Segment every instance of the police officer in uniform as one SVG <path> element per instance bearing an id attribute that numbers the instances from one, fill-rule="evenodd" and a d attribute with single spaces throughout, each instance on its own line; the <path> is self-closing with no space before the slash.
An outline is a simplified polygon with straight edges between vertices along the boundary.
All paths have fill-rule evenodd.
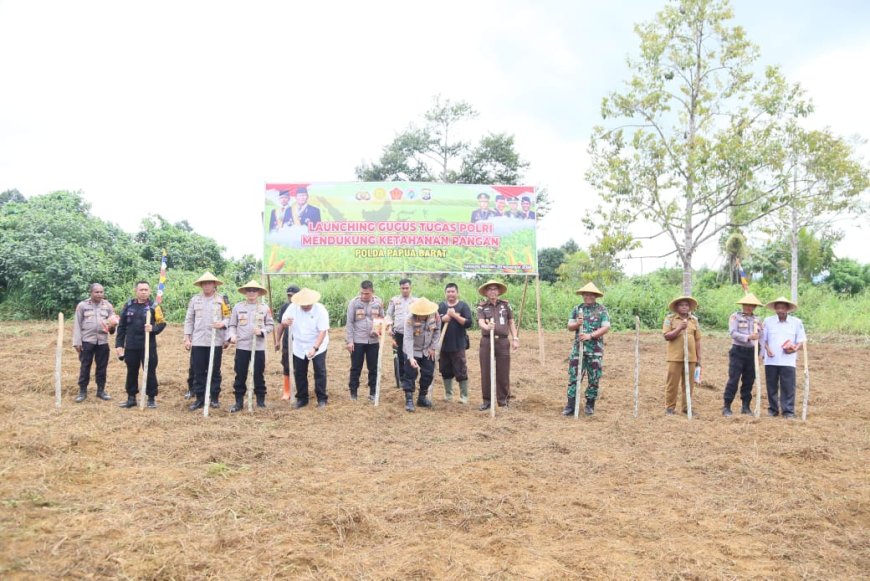
<path id="1" fill-rule="evenodd" d="M 157 408 L 155 399 L 158 392 L 158 384 L 156 373 L 158 358 L 156 336 L 164 330 L 166 323 L 159 305 L 154 306 L 150 300 L 151 291 L 149 282 L 143 280 L 136 283 L 136 297 L 127 302 L 121 312 L 116 337 L 116 354 L 125 361 L 127 368 L 126 383 L 127 401 L 119 405 L 123 408 L 132 408 L 136 406 L 136 396 L 139 390 L 139 370 L 144 364 L 145 333 L 149 331 L 149 360 L 146 383 L 147 408 Z M 146 324 L 147 312 L 151 312 L 151 324 Z"/>
<path id="2" fill-rule="evenodd" d="M 392 337 L 397 347 L 399 375 L 399 380 L 401 383 L 403 377 L 407 359 L 405 355 L 403 346 L 405 323 L 408 317 L 408 307 L 417 299 L 411 293 L 411 281 L 406 278 L 399 281 L 400 295 L 391 298 L 387 307 L 386 314 L 388 319 L 392 324 Z"/>
<path id="3" fill-rule="evenodd" d="M 191 352 L 190 363 L 193 374 L 191 389 L 197 399 L 189 408 L 196 411 L 204 406 L 206 385 L 212 344 L 212 331 L 214 331 L 214 357 L 210 389 L 210 406 L 218 409 L 221 381 L 221 367 L 223 346 L 225 342 L 225 331 L 229 322 L 229 309 L 215 289 L 224 283 L 207 271 L 193 284 L 200 287 L 202 292 L 190 298 L 184 324 L 184 348 Z"/>
<path id="4" fill-rule="evenodd" d="M 230 408 L 231 414 L 240 411 L 244 408 L 244 397 L 247 390 L 247 379 L 251 358 L 251 350 L 254 350 L 253 386 L 257 407 L 265 408 L 266 385 L 264 376 L 265 360 L 265 336 L 272 332 L 274 323 L 269 308 L 265 305 L 260 303 L 259 298 L 266 294 L 267 290 L 255 280 L 251 280 L 237 290 L 247 299 L 234 305 L 229 322 L 229 342 L 237 346 L 234 363 L 235 378 L 234 385 L 235 404 Z"/>
<path id="5" fill-rule="evenodd" d="M 510 395 L 510 350 L 516 351 L 519 347 L 519 339 L 510 304 L 498 297 L 507 292 L 507 286 L 500 282 L 491 279 L 479 287 L 478 292 L 487 299 L 478 305 L 477 310 L 478 324 L 482 331 L 479 353 L 483 404 L 478 408 L 482 411 L 489 409 L 492 404 L 490 400 L 490 330 L 494 330 L 494 348 L 496 364 L 496 386 L 497 402 L 499 406 L 508 406 Z"/>
<path id="6" fill-rule="evenodd" d="M 276 351 L 281 350 L 282 355 L 281 360 L 283 375 L 283 390 L 281 400 L 287 400 L 291 399 L 291 384 L 289 360 L 289 342 L 290 332 L 283 324 L 278 327 L 279 331 L 279 335 L 276 339 L 274 347 Z M 281 322 L 285 313 L 291 306 L 291 302 L 294 295 L 301 289 L 296 285 L 289 285 L 286 290 L 287 298 L 287 302 L 280 307 L 277 321 Z"/>
<path id="7" fill-rule="evenodd" d="M 432 407 L 431 401 L 427 399 L 428 390 L 432 383 L 434 375 L 435 361 L 440 334 L 440 318 L 437 313 L 438 307 L 435 303 L 425 298 L 419 298 L 409 308 L 410 316 L 406 319 L 403 336 L 403 349 L 407 358 L 406 367 L 402 381 L 402 386 L 405 393 L 405 409 L 409 412 L 414 412 L 413 396 L 418 369 L 420 373 L 420 386 L 417 401 L 417 405 L 421 407 Z"/>
<path id="8" fill-rule="evenodd" d="M 746 415 L 753 415 L 751 405 L 753 384 L 756 379 L 755 368 L 755 348 L 762 330 L 762 319 L 754 314 L 756 307 L 763 305 L 754 294 L 748 293 L 736 303 L 742 305 L 742 310 L 733 313 L 729 319 L 729 333 L 732 339 L 732 344 L 729 351 L 729 359 L 728 378 L 724 391 L 724 404 L 721 415 L 728 417 L 732 416 L 731 405 L 737 392 L 738 382 L 742 379 L 740 394 L 742 403 L 741 414 Z"/>
<path id="9" fill-rule="evenodd" d="M 104 287 L 98 283 L 92 283 L 89 288 L 90 298 L 79 303 L 76 308 L 73 331 L 73 345 L 80 358 L 79 393 L 75 401 L 80 402 L 86 399 L 92 363 L 96 362 L 95 379 L 97 386 L 96 397 L 102 400 L 111 400 L 105 389 L 110 347 L 108 343 L 110 334 L 114 334 L 118 319 L 112 305 L 104 299 Z"/>
<path id="10" fill-rule="evenodd" d="M 379 350 L 379 329 L 375 327 L 374 320 L 384 318 L 385 312 L 381 299 L 374 295 L 372 281 L 365 280 L 361 283 L 360 294 L 349 302 L 347 311 L 345 333 L 346 348 L 351 356 L 351 365 L 348 384 L 351 399 L 356 401 L 363 361 L 365 361 L 368 372 L 369 400 L 374 401 L 377 379 L 377 362 Z"/>

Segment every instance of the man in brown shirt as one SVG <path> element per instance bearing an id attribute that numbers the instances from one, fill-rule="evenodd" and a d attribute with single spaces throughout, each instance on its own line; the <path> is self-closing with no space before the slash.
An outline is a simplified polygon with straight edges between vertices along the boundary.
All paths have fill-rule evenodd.
<path id="1" fill-rule="evenodd" d="M 519 341 L 510 303 L 498 297 L 507 292 L 507 286 L 500 282 L 491 279 L 479 287 L 478 292 L 487 299 L 477 306 L 477 318 L 482 334 L 479 350 L 479 356 L 481 371 L 482 403 L 479 408 L 481 411 L 488 410 L 492 404 L 490 400 L 491 395 L 490 370 L 490 331 L 493 330 L 496 368 L 496 397 L 499 406 L 508 406 L 510 395 L 510 351 L 519 349 Z"/>
<path id="2" fill-rule="evenodd" d="M 687 336 L 690 394 L 696 367 L 701 363 L 701 334 L 697 318 L 692 314 L 698 307 L 698 301 L 689 296 L 682 296 L 673 300 L 668 306 L 671 313 L 667 315 L 664 321 L 662 330 L 664 338 L 667 342 L 667 371 L 665 395 L 666 399 L 666 414 L 673 415 L 677 404 L 677 395 L 679 390 L 682 413 L 687 413 L 686 388 L 686 381 L 684 364 L 685 358 L 685 341 Z M 693 417 L 698 415 L 693 412 Z"/>

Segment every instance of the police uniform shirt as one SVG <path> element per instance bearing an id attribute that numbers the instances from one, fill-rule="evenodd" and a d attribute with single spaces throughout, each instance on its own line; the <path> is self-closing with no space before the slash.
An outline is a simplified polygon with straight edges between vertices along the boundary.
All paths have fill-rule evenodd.
<path id="1" fill-rule="evenodd" d="M 495 321 L 495 328 L 494 333 L 496 339 L 501 338 L 509 338 L 510 334 L 510 322 L 513 316 L 510 304 L 504 300 L 498 299 L 494 305 L 489 301 L 479 304 L 477 308 L 477 317 L 478 321 L 485 320 L 491 322 Z M 483 331 L 484 336 L 489 336 L 489 331 Z"/>
<path id="2" fill-rule="evenodd" d="M 741 347 L 754 347 L 757 341 L 749 341 L 748 336 L 758 331 L 760 337 L 761 327 L 761 318 L 753 314 L 747 314 L 741 311 L 737 311 L 730 316 L 729 321 L 729 333 L 732 339 L 732 344 Z"/>
<path id="3" fill-rule="evenodd" d="M 429 351 L 435 349 L 437 346 L 440 335 L 440 321 L 437 314 L 432 314 L 422 320 L 413 315 L 409 316 L 405 324 L 403 342 L 403 351 L 408 358 L 419 358 L 427 356 Z"/>
<path id="4" fill-rule="evenodd" d="M 693 315 L 690 314 L 687 321 L 688 325 L 676 339 L 667 342 L 667 362 L 684 362 L 684 344 L 683 333 L 688 334 L 688 360 L 691 364 L 697 362 L 697 357 L 695 347 L 696 340 L 700 342 L 701 334 L 698 319 Z M 662 329 L 662 333 L 669 333 L 678 323 L 680 319 L 679 315 L 675 313 L 670 313 L 665 318 Z"/>
<path id="5" fill-rule="evenodd" d="M 257 336 L 255 350 L 265 350 L 265 336 L 273 331 L 273 321 L 271 313 L 267 307 L 259 303 L 249 303 L 244 301 L 236 304 L 229 319 L 229 338 L 235 337 L 237 349 L 250 351 L 255 327 L 263 331 L 262 335 Z"/>
<path id="6" fill-rule="evenodd" d="M 413 296 L 405 298 L 400 295 L 391 298 L 387 310 L 387 317 L 391 319 L 393 324 L 394 333 L 404 333 L 405 323 L 409 316 L 408 308 L 417 298 Z"/>
<path id="7" fill-rule="evenodd" d="M 376 343 L 380 340 L 377 335 L 372 335 L 374 318 L 383 318 L 385 314 L 381 299 L 373 295 L 370 301 L 366 303 L 358 296 L 351 300 L 348 306 L 345 333 L 346 343 Z"/>
<path id="8" fill-rule="evenodd" d="M 201 293 L 190 299 L 184 323 L 184 336 L 191 336 L 192 346 L 203 347 L 210 347 L 212 339 L 212 322 L 223 322 L 226 327 L 229 323 L 229 317 L 224 317 L 222 312 L 223 298 L 216 292 L 210 298 Z M 215 329 L 215 346 L 221 346 L 225 341 L 226 329 Z"/>
<path id="9" fill-rule="evenodd" d="M 106 321 L 114 314 L 113 306 L 103 298 L 99 303 L 94 303 L 90 298 L 79 303 L 76 308 L 73 332 L 73 347 L 81 347 L 83 343 L 90 343 L 98 345 L 108 344 L 108 325 Z"/>

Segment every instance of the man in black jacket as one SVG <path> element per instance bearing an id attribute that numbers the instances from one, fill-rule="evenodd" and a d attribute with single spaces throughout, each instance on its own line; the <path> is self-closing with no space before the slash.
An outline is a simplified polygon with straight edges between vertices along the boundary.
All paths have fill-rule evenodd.
<path id="1" fill-rule="evenodd" d="M 149 301 L 151 290 L 148 281 L 138 281 L 135 288 L 136 297 L 125 304 L 121 312 L 116 337 L 116 354 L 127 364 L 126 391 L 129 399 L 119 406 L 126 409 L 135 407 L 139 381 L 139 369 L 144 365 L 145 333 L 149 332 L 149 358 L 146 383 L 147 407 L 156 408 L 155 398 L 158 392 L 158 384 L 156 376 L 156 368 L 158 363 L 156 335 L 162 332 L 166 325 L 161 309 Z M 146 325 L 146 314 L 151 312 L 151 323 Z"/>

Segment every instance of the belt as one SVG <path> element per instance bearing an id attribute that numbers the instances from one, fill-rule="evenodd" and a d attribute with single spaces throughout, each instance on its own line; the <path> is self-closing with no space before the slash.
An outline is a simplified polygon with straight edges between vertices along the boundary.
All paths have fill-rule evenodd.
<path id="1" fill-rule="evenodd" d="M 494 338 L 497 339 L 508 339 L 509 337 L 505 335 L 494 335 Z M 489 334 L 485 334 L 481 336 L 486 339 L 489 339 L 490 335 Z"/>
<path id="2" fill-rule="evenodd" d="M 738 349 L 748 351 L 754 351 L 754 347 L 737 345 L 738 344 L 732 344 L 732 346 Z"/>

